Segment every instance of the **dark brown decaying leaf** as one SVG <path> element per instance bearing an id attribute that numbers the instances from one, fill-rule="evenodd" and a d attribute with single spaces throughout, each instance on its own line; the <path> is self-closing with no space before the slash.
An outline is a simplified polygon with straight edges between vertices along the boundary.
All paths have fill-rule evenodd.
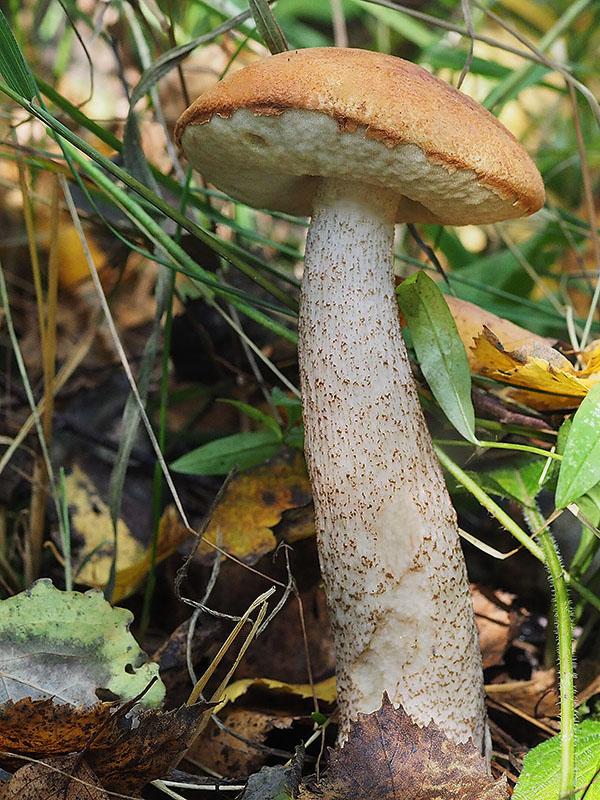
<path id="1" fill-rule="evenodd" d="M 46 763 L 29 763 L 19 769 L 11 778 L 0 797 L 4 800 L 63 800 L 108 800 L 108 795 L 99 784 L 98 780 L 83 758 L 76 755 L 50 758 Z"/>
<path id="2" fill-rule="evenodd" d="M 558 690 L 557 677 L 554 669 L 537 669 L 529 681 L 511 681 L 486 686 L 486 692 L 488 700 L 510 711 L 516 710 L 536 720 L 543 721 L 546 726 L 550 724 L 552 718 L 557 718 L 560 713 L 560 707 Z"/>
<path id="3" fill-rule="evenodd" d="M 433 722 L 423 728 L 415 724 L 401 707 L 395 709 L 385 695 L 381 709 L 367 715 L 361 714 L 351 727 L 348 741 L 343 748 L 337 748 L 330 753 L 329 769 L 319 783 L 305 783 L 301 786 L 299 800 L 417 800 L 505 800 L 508 796 L 508 790 L 504 779 L 496 781 L 487 774 L 484 760 L 471 743 L 455 744 Z"/>
<path id="4" fill-rule="evenodd" d="M 125 794 L 137 794 L 149 781 L 166 776 L 170 766 L 187 747 L 195 731 L 196 726 L 200 718 L 210 706 L 204 703 L 199 703 L 192 706 L 184 706 L 169 712 L 158 712 L 154 711 L 142 712 L 137 721 L 137 726 L 131 730 L 124 731 L 116 742 L 105 748 L 91 750 L 87 755 L 87 760 L 98 776 L 106 789 Z"/>
<path id="5" fill-rule="evenodd" d="M 280 523 L 273 529 L 279 541 L 285 541 L 290 544 L 305 538 L 315 536 L 314 507 L 312 501 L 298 508 L 293 508 L 283 512 Z"/>
<path id="6" fill-rule="evenodd" d="M 167 694 L 170 704 L 184 703 L 189 695 L 190 687 L 189 676 L 187 668 L 188 647 L 192 663 L 197 663 L 211 647 L 220 645 L 225 638 L 225 621 L 205 614 L 201 625 L 197 626 L 189 646 L 188 641 L 190 622 L 189 618 L 177 627 L 153 655 L 151 660 L 159 664 L 159 670 L 161 678 L 167 689 Z"/>
<path id="7" fill-rule="evenodd" d="M 104 788 L 126 794 L 137 794 L 149 781 L 166 775 L 172 762 L 186 749 L 201 716 L 211 705 L 203 703 L 182 707 L 169 712 L 141 711 L 132 718 L 124 716 L 125 710 L 108 703 L 89 709 L 74 708 L 67 705 L 53 706 L 51 700 L 33 701 L 26 699 L 14 704 L 9 703 L 0 709 L 0 764 L 8 769 L 18 770 L 23 756 L 38 759 L 48 756 L 56 757 L 76 752 L 83 756 Z M 73 800 L 81 795 L 73 794 Z M 91 794 L 82 796 L 96 798 Z"/>

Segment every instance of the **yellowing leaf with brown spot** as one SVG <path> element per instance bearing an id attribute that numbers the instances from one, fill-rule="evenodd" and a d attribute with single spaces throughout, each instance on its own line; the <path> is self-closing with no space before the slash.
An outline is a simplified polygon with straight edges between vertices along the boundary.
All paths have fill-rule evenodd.
<path id="1" fill-rule="evenodd" d="M 83 539 L 83 546 L 79 552 L 80 567 L 76 574 L 76 582 L 92 587 L 104 587 L 108 581 L 113 555 L 114 533 L 109 508 L 100 495 L 93 481 L 79 466 L 75 465 L 72 471 L 65 479 L 65 492 L 70 514 L 70 523 L 72 531 Z M 119 520 L 117 526 L 117 570 L 122 570 L 142 560 L 145 555 L 145 549 L 133 536 L 123 520 Z"/>
<path id="2" fill-rule="evenodd" d="M 576 408 L 592 386 L 600 379 L 600 340 L 592 343 L 580 356 L 584 369 L 576 370 L 569 360 L 551 346 L 557 341 L 539 336 L 471 303 L 452 296 L 445 296 L 466 350 L 472 373 L 512 385 L 503 394 L 534 409 L 545 411 Z"/>
<path id="3" fill-rule="evenodd" d="M 303 458 L 299 452 L 288 450 L 276 456 L 267 463 L 248 470 L 235 476 L 228 485 L 214 511 L 204 536 L 209 542 L 220 543 L 220 547 L 248 564 L 254 564 L 264 555 L 276 547 L 277 542 L 272 530 L 279 522 L 285 510 L 302 506 L 309 502 L 311 495 L 309 482 Z M 209 560 L 214 554 L 214 548 L 203 542 L 198 549 L 200 559 Z"/>
<path id="4" fill-rule="evenodd" d="M 492 378 L 500 382 L 512 384 L 504 393 L 507 397 L 540 411 L 576 408 L 592 386 L 600 379 L 600 340 L 591 343 L 581 354 L 583 369 L 577 370 L 568 359 L 552 347 L 556 340 L 539 336 L 471 303 L 452 296 L 445 296 L 467 353 L 472 373 Z"/>

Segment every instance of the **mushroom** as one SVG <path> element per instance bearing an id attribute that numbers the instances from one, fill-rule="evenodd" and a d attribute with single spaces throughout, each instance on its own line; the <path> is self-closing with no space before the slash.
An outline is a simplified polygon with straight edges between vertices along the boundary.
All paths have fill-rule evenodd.
<path id="1" fill-rule="evenodd" d="M 394 57 L 355 49 L 316 48 L 280 53 L 233 73 L 201 96 L 179 118 L 175 136 L 188 160 L 207 180 L 236 199 L 256 207 L 312 216 L 306 244 L 299 326 L 299 358 L 305 432 L 305 452 L 314 498 L 318 548 L 334 640 L 342 742 L 352 719 L 380 708 L 384 691 L 422 726 L 433 720 L 457 743 L 471 739 L 483 753 L 488 746 L 479 646 L 457 521 L 424 419 L 399 324 L 393 277 L 395 223 L 406 221 L 456 225 L 491 222 L 531 214 L 544 204 L 544 187 L 536 167 L 516 139 L 485 108 L 416 65 Z"/>

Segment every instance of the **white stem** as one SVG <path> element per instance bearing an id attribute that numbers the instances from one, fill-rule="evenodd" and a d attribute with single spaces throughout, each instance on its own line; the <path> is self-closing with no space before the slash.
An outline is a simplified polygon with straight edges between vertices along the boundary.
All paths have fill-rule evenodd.
<path id="1" fill-rule="evenodd" d="M 483 751 L 486 739 L 481 661 L 465 565 L 459 542 L 456 518 L 421 410 L 399 324 L 393 279 L 393 239 L 397 197 L 386 189 L 323 179 L 314 206 L 307 243 L 300 318 L 300 364 L 307 461 L 313 488 L 319 551 L 334 635 L 342 740 L 347 735 L 349 720 L 380 707 L 384 690 L 421 725 L 434 721 L 456 742 L 471 738 Z"/>

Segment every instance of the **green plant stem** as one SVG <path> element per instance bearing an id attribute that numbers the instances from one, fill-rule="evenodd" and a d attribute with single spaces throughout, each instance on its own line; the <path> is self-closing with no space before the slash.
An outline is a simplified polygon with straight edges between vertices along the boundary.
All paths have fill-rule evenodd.
<path id="1" fill-rule="evenodd" d="M 506 442 L 499 442 L 484 440 L 478 440 L 476 447 L 495 449 L 502 449 L 525 452 L 560 461 L 562 461 L 562 456 L 554 452 L 548 451 L 532 446 Z M 473 443 L 461 440 L 448 440 L 436 439 L 435 443 L 439 445 L 459 446 L 463 447 L 468 446 L 473 447 Z"/>
<path id="2" fill-rule="evenodd" d="M 554 606 L 558 644 L 558 666 L 561 716 L 561 768 L 560 797 L 569 797 L 575 788 L 575 716 L 574 693 L 573 633 L 568 592 L 563 570 L 556 544 L 549 530 L 545 527 L 537 536 L 543 551 L 554 593 Z M 524 514 L 535 531 L 544 525 L 544 519 L 534 502 L 529 508 L 524 509 Z"/>
<path id="3" fill-rule="evenodd" d="M 556 432 L 550 429 L 546 430 L 530 427 L 525 424 L 519 424 L 499 422 L 496 420 L 492 420 L 476 417 L 476 427 L 480 428 L 503 435 L 512 434 L 526 436 L 534 435 L 539 438 L 548 438 L 549 441 L 556 442 Z"/>
<path id="4" fill-rule="evenodd" d="M 573 791 L 575 782 L 574 759 L 574 730 L 575 720 L 573 674 L 572 635 L 572 625 L 567 587 L 568 581 L 578 591 L 584 588 L 563 569 L 554 540 L 545 526 L 545 520 L 537 508 L 533 499 L 529 507 L 524 507 L 524 512 L 533 530 L 538 532 L 539 546 L 533 542 L 532 538 L 510 517 L 465 473 L 437 446 L 436 451 L 442 464 L 512 535 L 537 558 L 547 565 L 554 591 L 558 639 L 558 658 L 561 711 L 561 784 L 560 797 L 567 796 Z M 600 601 L 595 597 L 594 607 L 600 608 Z"/>
<path id="5" fill-rule="evenodd" d="M 574 620 L 577 625 L 585 609 L 585 604 L 582 597 L 575 606 L 573 614 Z M 597 587 L 600 583 L 600 568 L 598 568 L 587 578 L 587 582 L 588 586 L 593 587 Z"/>
<path id="6" fill-rule="evenodd" d="M 593 531 L 582 525 L 582 529 L 579 544 L 570 564 L 569 570 L 572 575 L 576 577 L 580 577 L 589 569 L 598 549 L 600 545 L 600 541 Z"/>
<path id="7" fill-rule="evenodd" d="M 492 498 L 439 447 L 435 445 L 435 450 L 442 465 L 454 478 L 476 498 L 478 502 L 492 514 L 517 540 L 523 546 L 536 558 L 545 564 L 545 557 L 543 551 L 533 540 Z"/>
<path id="8" fill-rule="evenodd" d="M 464 488 L 476 498 L 478 502 L 512 534 L 522 546 L 526 548 L 534 557 L 542 563 L 546 563 L 544 551 L 495 501 L 440 448 L 436 446 L 435 450 L 442 465 Z M 565 582 L 570 586 L 587 602 L 600 612 L 600 599 L 585 586 L 561 567 Z"/>

